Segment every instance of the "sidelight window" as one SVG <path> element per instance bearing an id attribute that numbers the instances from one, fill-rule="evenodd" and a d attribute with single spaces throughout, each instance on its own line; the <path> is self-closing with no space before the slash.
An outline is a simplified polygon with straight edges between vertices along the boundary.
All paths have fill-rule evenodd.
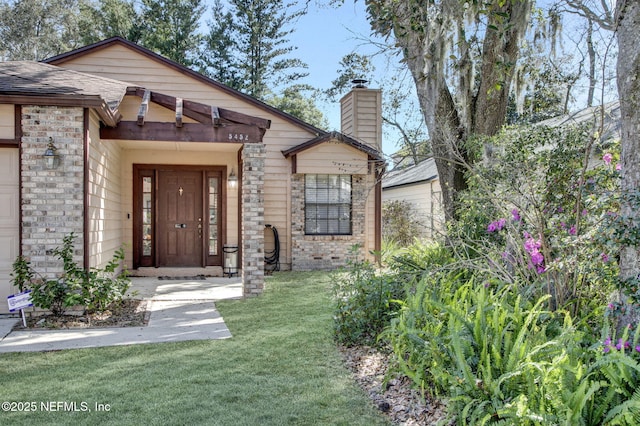
<path id="1" fill-rule="evenodd" d="M 152 196 L 152 176 L 142 177 L 142 216 L 142 256 L 152 256 L 152 234 L 153 222 L 152 213 L 153 209 Z"/>

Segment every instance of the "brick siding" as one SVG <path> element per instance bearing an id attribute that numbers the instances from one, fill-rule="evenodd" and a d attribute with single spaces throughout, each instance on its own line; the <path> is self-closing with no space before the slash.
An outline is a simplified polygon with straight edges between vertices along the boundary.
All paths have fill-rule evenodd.
<path id="1" fill-rule="evenodd" d="M 84 180 L 83 155 L 84 113 L 83 108 L 50 106 L 22 106 L 21 174 L 22 196 L 21 206 L 22 220 L 22 251 L 37 271 L 51 277 L 62 271 L 62 263 L 50 253 L 53 249 L 62 245 L 63 238 L 72 232 L 76 235 L 76 246 L 75 255 L 76 261 L 82 263 L 83 256 L 82 247 L 84 227 L 84 205 L 83 200 Z M 54 170 L 47 170 L 42 158 L 51 136 L 61 158 L 60 166 Z"/>
<path id="2" fill-rule="evenodd" d="M 361 248 L 365 246 L 366 236 L 366 203 L 372 183 L 369 175 L 352 175 L 352 235 L 305 235 L 305 174 L 294 174 L 292 179 L 292 270 L 297 271 L 324 270 L 332 270 L 344 266 L 351 253 L 353 245 L 358 244 Z M 360 253 L 361 259 L 364 253 Z"/>

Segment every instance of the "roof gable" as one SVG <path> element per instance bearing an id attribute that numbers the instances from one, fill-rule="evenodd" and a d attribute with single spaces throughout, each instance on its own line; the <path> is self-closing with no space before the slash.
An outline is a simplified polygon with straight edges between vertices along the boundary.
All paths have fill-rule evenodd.
<path id="1" fill-rule="evenodd" d="M 384 160 L 381 153 L 367 145 L 341 133 L 336 131 L 332 131 L 319 136 L 315 138 L 296 146 L 281 152 L 287 158 L 291 157 L 311 148 L 326 142 L 335 141 L 344 143 L 352 147 L 369 155 L 371 159 L 383 162 Z"/>
<path id="2" fill-rule="evenodd" d="M 291 115 L 277 109 L 257 99 L 229 87 L 175 62 L 155 53 L 150 50 L 124 39 L 120 37 L 113 37 L 45 60 L 46 63 L 64 67 L 64 64 L 94 53 L 117 46 L 125 48 L 149 59 L 163 66 L 186 76 L 237 99 L 247 103 L 268 113 L 277 116 L 290 123 L 305 130 L 315 134 L 322 134 L 324 131 Z"/>

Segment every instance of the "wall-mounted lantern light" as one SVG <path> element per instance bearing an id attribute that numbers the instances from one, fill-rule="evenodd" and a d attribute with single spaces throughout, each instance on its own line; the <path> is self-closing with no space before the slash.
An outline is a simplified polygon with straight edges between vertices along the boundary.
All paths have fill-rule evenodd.
<path id="1" fill-rule="evenodd" d="M 235 188 L 237 186 L 238 178 L 235 173 L 233 166 L 232 169 L 228 177 L 228 184 L 231 188 Z"/>
<path id="2" fill-rule="evenodd" d="M 53 140 L 50 136 L 48 145 L 46 150 L 43 156 L 45 167 L 50 170 L 56 169 L 60 163 L 60 157 L 58 153 L 57 154 L 57 149 L 53 143 Z"/>

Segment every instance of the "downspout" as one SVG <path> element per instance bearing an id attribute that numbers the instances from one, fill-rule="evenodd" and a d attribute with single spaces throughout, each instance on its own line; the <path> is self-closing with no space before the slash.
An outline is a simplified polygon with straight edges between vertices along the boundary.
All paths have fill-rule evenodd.
<path id="1" fill-rule="evenodd" d="M 382 238 L 381 240 L 382 227 L 382 174 L 376 170 L 375 175 L 376 175 L 375 198 L 375 217 L 374 221 L 375 231 L 374 244 L 374 248 L 376 255 L 376 261 L 379 265 L 381 262 L 381 248 Z"/>
<path id="2" fill-rule="evenodd" d="M 23 247 L 22 243 L 23 237 L 23 222 L 22 201 L 23 197 L 22 172 L 22 105 L 14 105 L 14 136 L 18 145 L 18 192 L 19 200 L 18 215 L 19 227 L 18 231 L 19 233 L 18 240 L 19 250 L 18 252 L 19 256 L 23 256 Z"/>
<path id="3" fill-rule="evenodd" d="M 84 248 L 83 259 L 84 269 L 88 272 L 90 268 L 89 243 L 89 203 L 90 199 L 89 188 L 90 188 L 89 181 L 89 139 L 90 141 L 89 131 L 90 113 L 88 108 L 84 108 L 83 113 L 84 128 L 83 141 L 83 250 Z"/>

